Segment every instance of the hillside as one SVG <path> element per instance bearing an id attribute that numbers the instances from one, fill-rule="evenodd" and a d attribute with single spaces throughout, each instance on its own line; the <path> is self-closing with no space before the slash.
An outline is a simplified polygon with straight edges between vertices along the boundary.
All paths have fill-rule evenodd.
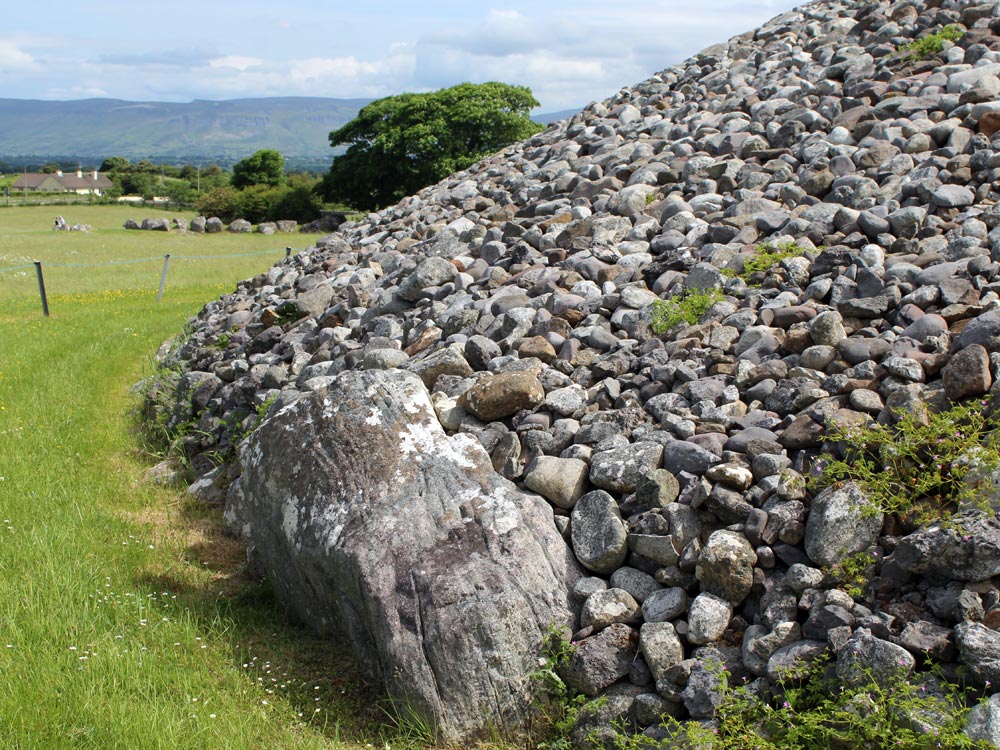
<path id="1" fill-rule="evenodd" d="M 370 99 L 341 99 L 310 97 L 285 97 L 216 101 L 196 100 L 188 103 L 138 102 L 110 99 L 91 99 L 68 101 L 0 99 L 0 159 L 21 156 L 79 158 L 93 163 L 114 154 L 135 160 L 231 163 L 264 148 L 276 149 L 292 162 L 311 161 L 328 162 L 332 155 L 328 138 L 330 132 L 349 122 Z M 563 112 L 535 117 L 542 123 L 568 115 Z"/>
<path id="2" fill-rule="evenodd" d="M 501 728 L 522 730 L 543 625 L 572 623 L 556 678 L 565 690 L 602 700 L 580 711 L 571 737 L 576 748 L 615 747 L 614 724 L 648 735 L 633 747 L 972 747 L 968 736 L 1000 744 L 1000 572 L 1000 454 L 996 432 L 1000 366 L 1000 24 L 997 6 L 954 0 L 820 0 L 716 46 L 390 207 L 369 215 L 206 306 L 165 361 L 159 391 L 150 388 L 149 413 L 170 426 L 199 425 L 189 439 L 191 466 L 204 473 L 190 491 L 218 504 L 283 602 L 318 633 L 343 626 L 367 671 L 458 745 Z M 673 741 L 671 716 L 708 735 L 704 742 Z M 757 712 L 719 711 L 738 684 Z M 971 700 L 946 701 L 942 680 L 968 686 Z M 819 676 L 805 692 L 795 682 L 808 672 Z M 234 459 L 220 468 L 207 459 L 222 454 Z M 830 701 L 818 713 L 811 690 Z"/>

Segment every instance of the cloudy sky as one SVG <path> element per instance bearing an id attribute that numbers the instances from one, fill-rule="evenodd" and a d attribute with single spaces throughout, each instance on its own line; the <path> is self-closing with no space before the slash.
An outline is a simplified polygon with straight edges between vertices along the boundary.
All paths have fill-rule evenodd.
<path id="1" fill-rule="evenodd" d="M 752 28 L 775 15 L 799 4 L 800 0 L 638 0 L 620 4 L 607 0 L 515 0 L 480 3 L 438 0 L 346 3 L 335 0 L 175 0 L 165 5 L 132 0 L 102 0 L 101 4 L 66 0 L 7 1 L 0 33 L 0 98 L 67 99 L 102 97 L 146 101 L 179 101 L 278 96 L 378 97 L 405 91 L 431 90 L 464 82 L 498 81 L 530 85 L 544 112 L 575 108 L 608 96 L 710 45 Z"/>

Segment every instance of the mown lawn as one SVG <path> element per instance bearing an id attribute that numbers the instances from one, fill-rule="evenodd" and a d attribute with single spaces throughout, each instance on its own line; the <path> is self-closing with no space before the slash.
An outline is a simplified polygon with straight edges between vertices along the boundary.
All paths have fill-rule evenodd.
<path id="1" fill-rule="evenodd" d="M 265 586 L 246 578 L 241 545 L 220 535 L 217 509 L 200 507 L 181 492 L 151 485 L 143 475 L 156 458 L 141 451 L 128 415 L 136 400 L 129 388 L 152 370 L 151 354 L 204 304 L 283 257 L 286 243 L 300 250 L 311 239 L 298 235 L 181 235 L 120 230 L 123 220 L 165 213 L 114 207 L 59 207 L 68 222 L 93 224 L 90 234 L 51 231 L 53 208 L 0 208 L 0 748 L 329 748 L 408 739 L 381 731 L 374 693 L 363 686 L 343 644 L 317 641 L 290 622 Z M 42 318 L 33 266 L 7 270 L 36 260 L 42 260 L 52 317 Z M 218 257 L 172 261 L 164 300 L 155 302 L 163 254 Z M 110 263 L 152 257 L 142 263 Z"/>

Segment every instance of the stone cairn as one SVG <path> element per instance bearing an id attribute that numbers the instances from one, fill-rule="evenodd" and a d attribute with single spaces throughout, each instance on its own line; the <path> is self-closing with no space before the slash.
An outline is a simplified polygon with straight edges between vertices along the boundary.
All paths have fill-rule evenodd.
<path id="1" fill-rule="evenodd" d="M 208 454 L 235 450 L 265 404 L 272 416 L 347 371 L 401 368 L 420 377 L 446 433 L 472 435 L 490 456 L 496 472 L 551 504 L 553 521 L 588 574 L 571 585 L 581 615 L 565 679 L 585 695 L 608 695 L 601 721 L 625 715 L 654 736 L 660 714 L 709 720 L 716 704 L 713 662 L 763 688 L 786 667 L 827 652 L 845 674 L 860 657 L 875 675 L 936 660 L 949 675 L 963 665 L 970 683 L 990 694 L 1000 682 L 1000 523 L 994 515 L 967 514 L 961 537 L 942 527 L 914 529 L 859 513 L 865 499 L 853 484 L 820 492 L 809 483 L 831 427 L 892 422 L 898 412 L 982 398 L 996 389 L 1000 357 L 1000 6 L 958 0 L 826 1 L 808 4 L 661 73 L 360 222 L 352 223 L 202 309 L 187 340 L 164 353 L 177 403 L 160 418 L 198 424 L 184 444 L 200 477 L 192 491 L 219 502 L 241 471 L 240 459 L 214 470 Z M 707 289 L 720 296 L 697 323 L 654 334 L 650 325 L 653 302 Z M 863 594 L 848 595 L 830 572 L 846 555 L 869 551 L 875 561 Z M 792 244 L 801 251 L 754 278 L 741 273 L 760 247 Z M 922 60 L 905 45 L 952 24 L 964 33 Z"/>

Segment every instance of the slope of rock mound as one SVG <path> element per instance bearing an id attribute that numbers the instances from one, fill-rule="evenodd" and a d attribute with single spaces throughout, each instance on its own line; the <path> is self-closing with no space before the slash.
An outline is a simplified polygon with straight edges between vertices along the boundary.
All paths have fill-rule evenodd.
<path id="1" fill-rule="evenodd" d="M 584 628 L 566 678 L 589 695 L 608 690 L 640 726 L 664 712 L 707 719 L 715 709 L 705 663 L 720 661 L 764 691 L 787 665 L 830 652 L 847 676 L 863 650 L 873 672 L 932 656 L 950 670 L 960 663 L 987 692 L 1000 650 L 997 536 L 994 517 L 965 517 L 963 537 L 951 529 L 914 530 L 897 520 L 860 513 L 865 497 L 854 484 L 815 492 L 807 482 L 821 455 L 844 449 L 823 439 L 831 428 L 893 423 L 901 409 L 918 415 L 994 392 L 1000 357 L 1000 16 L 997 4 L 945 0 L 845 2 L 815 2 L 715 47 L 397 204 L 354 223 L 204 308 L 189 338 L 163 357 L 182 372 L 175 401 L 149 405 L 174 425 L 194 418 L 200 431 L 184 444 L 201 474 L 196 491 L 215 498 L 242 472 L 229 507 L 239 506 L 253 479 L 260 446 L 280 433 L 296 448 L 295 404 L 316 402 L 344 372 L 402 369 L 422 380 L 443 430 L 479 441 L 497 473 L 549 501 L 555 525 L 589 575 L 572 585 Z M 655 305 L 699 292 L 715 300 L 697 322 L 652 332 Z M 847 594 L 831 571 L 858 551 L 873 560 L 864 592 Z M 269 421 L 232 466 L 213 470 L 208 453 L 233 451 L 264 408 Z M 950 25 L 963 34 L 921 60 L 906 46 Z M 243 522 L 276 524 L 278 516 L 249 504 Z M 275 557 L 267 573 L 275 578 L 297 563 Z"/>

